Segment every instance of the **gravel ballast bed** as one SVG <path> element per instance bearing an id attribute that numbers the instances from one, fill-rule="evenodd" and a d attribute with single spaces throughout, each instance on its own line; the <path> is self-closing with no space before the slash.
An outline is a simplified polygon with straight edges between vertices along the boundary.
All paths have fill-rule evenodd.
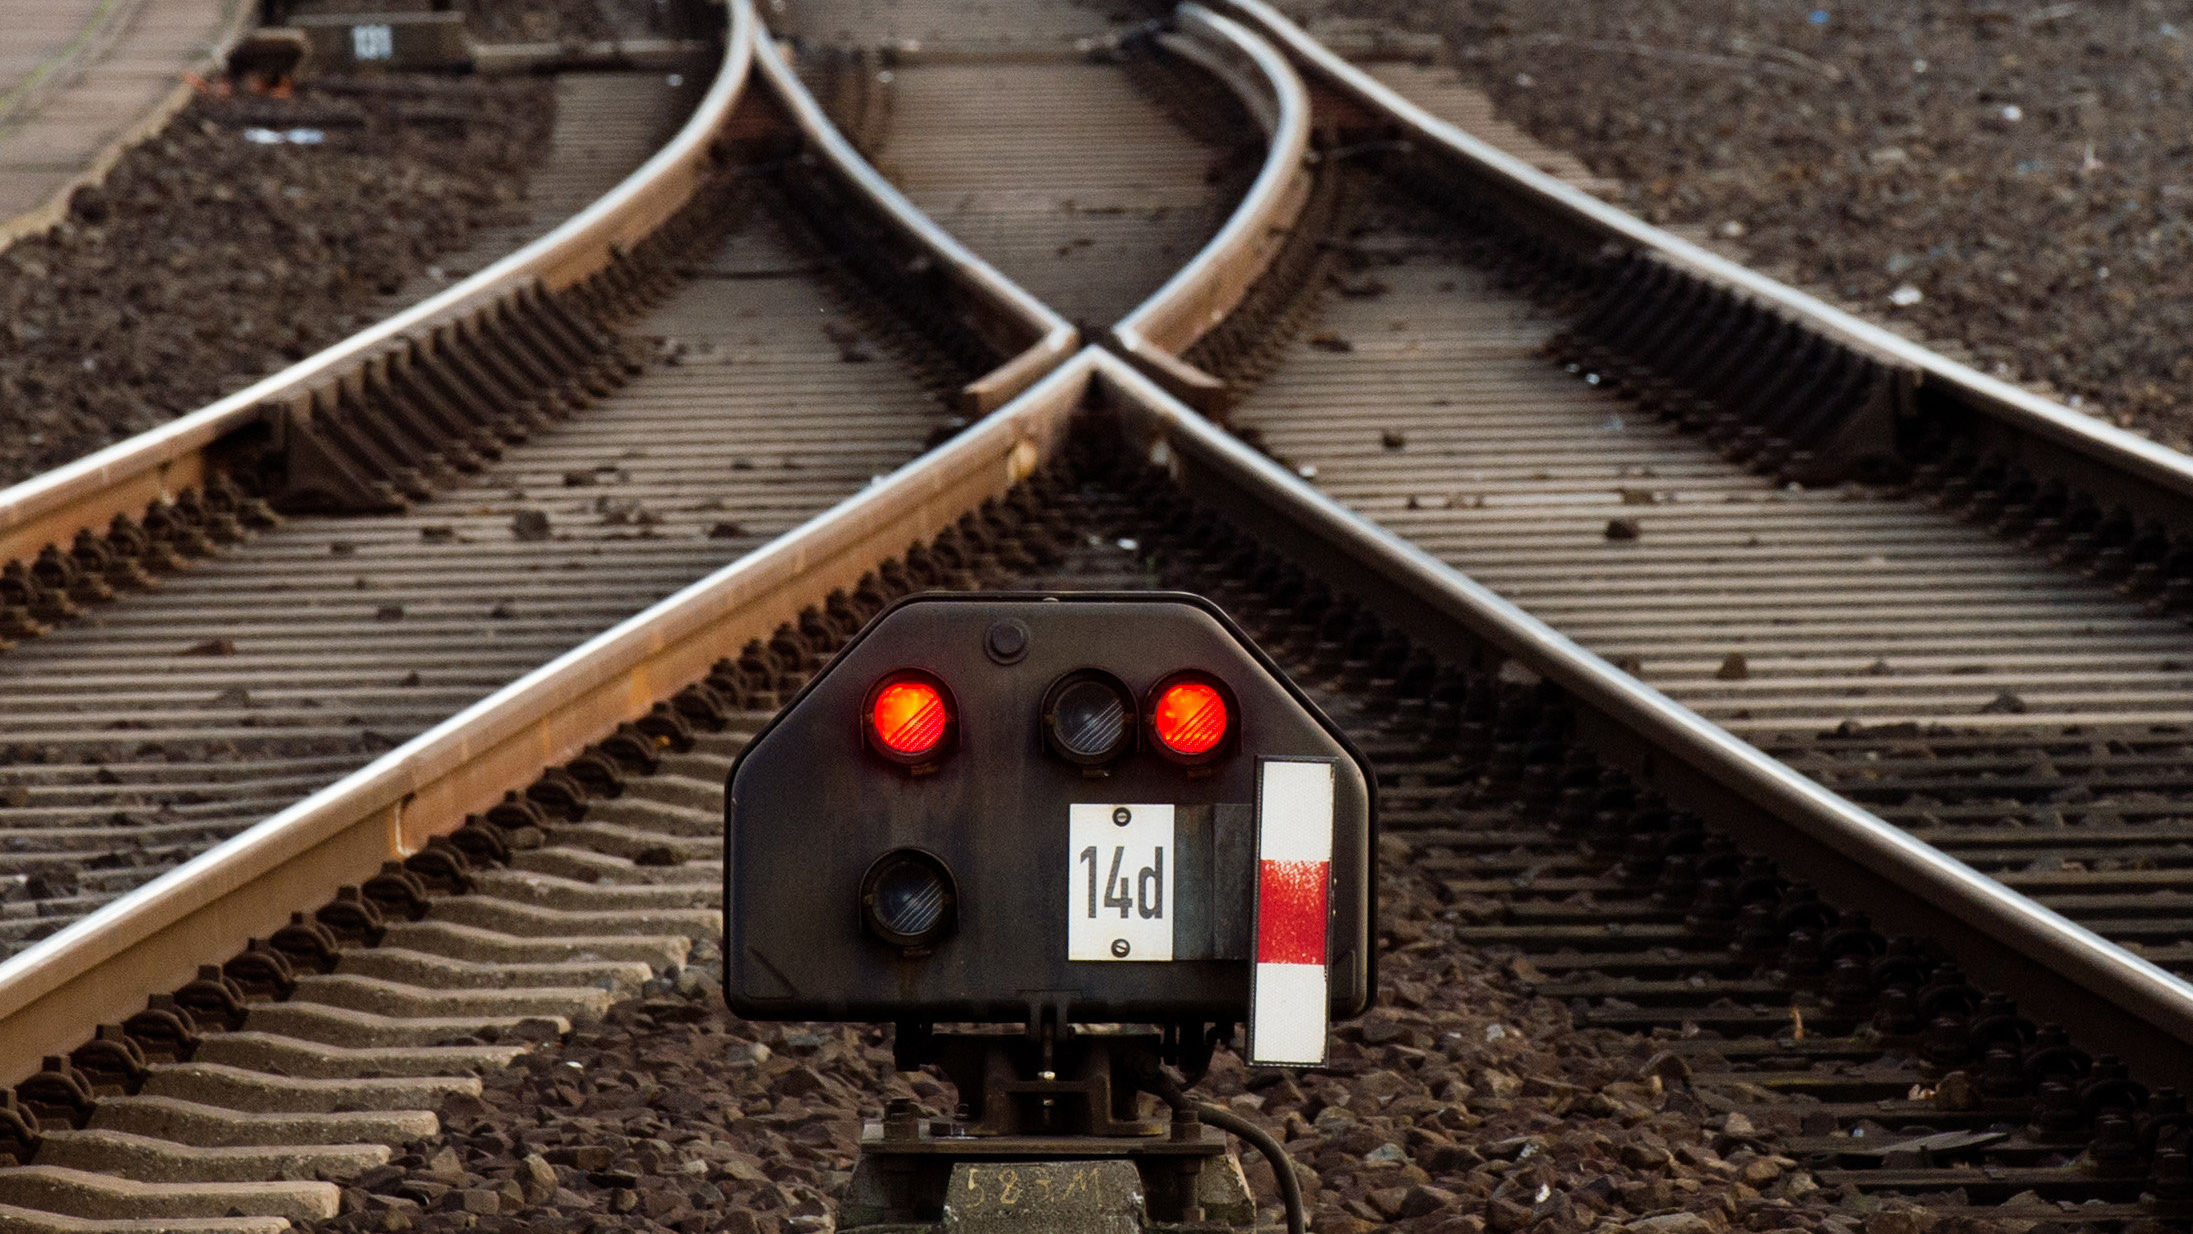
<path id="1" fill-rule="evenodd" d="M 1378 1229 L 1464 1234 L 1532 1229 L 1552 1234 L 1623 1225 L 1636 1234 L 1793 1230 L 1853 1234 L 1864 1218 L 1837 1210 L 1796 1162 L 1763 1150 L 1688 1093 L 1686 1065 L 1649 1038 L 1574 1029 L 1564 1004 L 1528 995 L 1515 962 L 1455 945 L 1441 901 L 1405 839 L 1383 840 L 1381 1006 L 1335 1033 L 1331 1065 L 1304 1073 L 1252 1072 L 1223 1050 L 1197 1093 L 1261 1122 L 1289 1144 L 1320 1232 L 1363 1234 Z M 951 1088 L 929 1074 L 897 1075 L 882 1027 L 745 1023 L 724 1012 L 712 948 L 702 946 L 685 974 L 505 1071 L 484 1075 L 485 1098 L 458 1097 L 442 1107 L 443 1134 L 409 1146 L 396 1163 L 349 1181 L 342 1215 L 317 1227 L 327 1231 L 811 1231 L 827 1229 L 856 1157 L 860 1119 L 879 1117 L 887 1097 L 912 1096 L 932 1115 L 950 1110 Z M 1244 1163 L 1269 1227 L 1280 1216 L 1270 1167 L 1250 1156 Z"/>
<path id="2" fill-rule="evenodd" d="M 399 79 L 380 88 L 306 88 L 294 99 L 200 97 L 155 137 L 128 152 L 103 185 L 78 190 L 67 222 L 0 252 L 0 483 L 13 483 L 184 413 L 323 348 L 371 321 L 386 298 L 482 226 L 506 218 L 523 195 L 525 170 L 540 161 L 553 119 L 553 87 L 536 81 L 478 83 Z"/>
<path id="3" fill-rule="evenodd" d="M 2193 357 L 2183 343 L 2193 327 L 2193 90 L 2187 59 L 2193 32 L 2154 4 L 2015 6 L 1975 1 L 1756 4 L 1753 0 L 1622 0 L 1558 7 L 1510 0 L 1445 0 L 1434 6 L 1351 0 L 1318 11 L 1376 18 L 1442 35 L 1463 72 L 1486 89 L 1504 116 L 1625 187 L 1619 203 L 1657 224 L 1696 224 L 1742 249 L 1752 265 L 1929 337 L 1964 345 L 1983 369 L 2017 380 L 2048 383 L 2076 407 L 2182 448 L 2193 442 Z"/>

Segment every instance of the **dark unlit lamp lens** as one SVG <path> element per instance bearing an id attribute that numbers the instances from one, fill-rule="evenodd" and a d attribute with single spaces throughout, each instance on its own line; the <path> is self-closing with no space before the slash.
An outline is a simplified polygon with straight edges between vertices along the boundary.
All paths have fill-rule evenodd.
<path id="1" fill-rule="evenodd" d="M 878 920 L 892 933 L 909 936 L 922 935 L 935 928 L 942 919 L 947 899 L 945 888 L 930 871 L 909 862 L 889 867 L 875 890 L 875 910 Z"/>
<path id="2" fill-rule="evenodd" d="M 1074 761 L 1089 763 L 1106 762 L 1123 752 L 1131 736 L 1133 719 L 1130 702 L 1123 687 L 1106 677 L 1091 675 L 1068 678 L 1055 688 L 1046 711 L 1049 736 L 1058 752 Z"/>
<path id="3" fill-rule="evenodd" d="M 952 928 L 956 912 L 956 895 L 951 875 L 939 859 L 922 850 L 904 849 L 885 854 L 871 866 L 862 883 L 862 913 L 868 930 L 887 943 L 906 948 L 925 946 L 943 937 Z"/>

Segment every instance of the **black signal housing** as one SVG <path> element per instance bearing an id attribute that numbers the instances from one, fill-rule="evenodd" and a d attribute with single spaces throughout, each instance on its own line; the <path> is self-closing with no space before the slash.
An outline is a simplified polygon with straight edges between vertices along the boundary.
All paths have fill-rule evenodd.
<path id="1" fill-rule="evenodd" d="M 1268 759 L 1312 760 L 1333 765 L 1333 835 L 1326 959 L 1329 1012 L 1337 1019 L 1360 1013 L 1373 989 L 1374 780 L 1363 757 L 1283 672 L 1208 600 L 1180 593 L 931 593 L 905 598 L 871 621 L 744 749 L 731 771 L 726 795 L 725 996 L 735 1012 L 752 1019 L 942 1023 L 1219 1024 L 1239 1022 L 1248 1004 L 1255 938 L 1260 769 Z M 1149 748 L 1151 691 L 1189 669 L 1224 692 L 1228 731 L 1193 773 Z M 896 678 L 947 683 L 952 729 L 917 775 L 899 758 L 879 758 L 869 717 L 880 684 Z M 1124 750 L 1093 743 L 1082 750 L 1112 755 L 1101 777 L 1062 753 L 1047 734 L 1046 701 L 1065 684 L 1110 678 L 1133 713 Z M 1154 814 L 1169 816 L 1173 846 L 1160 871 L 1146 856 L 1116 864 L 1109 840 L 1144 826 Z M 1083 905 L 1114 916 L 1096 956 L 1072 938 Z M 1005 663 L 990 652 L 994 629 L 1018 626 L 1025 652 Z M 930 861 L 948 882 L 948 913 L 914 875 Z M 1106 846 L 1101 863 L 1087 861 L 1073 830 L 1096 826 Z M 890 904 L 878 901 L 887 869 L 902 875 Z"/>

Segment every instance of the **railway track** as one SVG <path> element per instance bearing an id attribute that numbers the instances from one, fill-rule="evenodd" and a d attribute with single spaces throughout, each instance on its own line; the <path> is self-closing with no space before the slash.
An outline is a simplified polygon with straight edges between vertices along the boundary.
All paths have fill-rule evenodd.
<path id="1" fill-rule="evenodd" d="M 161 589 L 160 602 L 198 586 L 211 588 L 180 612 L 130 609 L 89 614 L 79 627 L 31 648 L 12 669 L 25 709 L 8 728 L 8 800 L 0 824 L 15 831 L 4 950 L 19 949 L 351 766 L 380 739 L 303 733 L 235 739 L 238 720 L 258 729 L 268 721 L 248 714 L 252 688 L 264 689 L 324 649 L 324 633 L 281 646 L 290 614 L 257 621 L 234 595 L 265 587 L 285 588 L 283 566 L 233 564 L 244 573 L 221 584 L 199 579 Z M 625 178 L 674 131 L 692 101 L 655 74 L 574 74 L 558 80 L 558 124 L 523 220 L 482 233 L 429 276 L 387 298 L 385 315 L 395 315 L 554 228 Z M 451 696 L 422 684 L 410 719 L 380 718 L 391 738 L 431 720 Z M 235 636 L 255 627 L 272 640 L 248 667 L 235 656 Z M 126 680 L 143 691 L 93 719 L 85 701 L 108 696 Z M 165 631 L 178 621 L 177 633 L 210 660 L 176 662 Z M 291 679 L 314 690 L 309 705 L 329 702 L 323 691 L 344 678 Z M 140 729 L 168 734 L 135 741 L 114 735 Z M 325 555 L 338 536 L 326 527 L 317 549 Z M 286 553 L 293 574 L 305 561 L 293 546 Z M 190 634 L 198 626 L 227 628 L 227 633 Z M 412 591 L 414 603 L 436 588 L 432 583 Z M 50 847 L 30 841 L 32 831 L 50 836 Z M 167 741 L 182 733 L 200 734 L 171 747 Z M 337 653 L 321 661 L 332 668 L 345 660 Z M 504 672 L 523 666 L 523 650 Z"/>
<path id="2" fill-rule="evenodd" d="M 1712 517 L 1656 527 L 1684 491 L 1761 495 L 1770 534 L 1848 535 L 1810 495 L 1715 462 L 1691 438 L 1612 409 L 1585 376 L 1640 393 L 1777 473 L 1874 465 L 1870 396 L 1891 390 L 1893 441 L 1925 462 L 1900 484 L 1991 513 L 2172 604 L 2170 558 L 2084 514 L 2075 490 L 2109 462 L 2144 518 L 2167 518 L 2177 461 L 1909 348 L 1571 197 L 1370 90 L 1253 4 L 1233 6 L 1309 70 L 1310 87 L 1218 13 L 1185 8 L 1179 25 L 1242 81 L 1270 151 L 1216 241 L 1125 317 L 1115 342 L 1145 370 L 1098 350 L 961 398 L 1002 408 L 905 466 L 0 968 L 0 1040 L 55 1062 L 17 1085 L 19 1168 L 0 1173 L 0 1223 L 33 1230 L 136 1217 L 254 1230 L 332 1213 L 342 1197 L 329 1183 L 265 1181 L 320 1169 L 475 1218 L 568 1203 L 536 1174 L 510 1185 L 394 1152 L 450 1130 L 435 1114 L 537 1043 L 600 1018 L 615 994 L 695 993 L 714 946 L 720 778 L 741 738 L 884 601 L 915 587 L 1187 585 L 1212 593 L 1312 688 L 1379 763 L 1395 950 L 1492 949 L 1581 1026 L 1651 1042 L 1642 1074 L 1601 1087 L 1604 1109 L 1545 1093 L 1542 1113 L 1626 1121 L 1625 1101 L 1705 1129 L 1679 1171 L 1622 1154 L 1622 1181 L 1553 1206 L 1553 1176 L 1514 1140 L 1458 1151 L 1507 1097 L 1434 1089 L 1455 993 L 1395 995 L 1317 1077 L 1252 1099 L 1322 1176 L 1329 1218 L 1371 1222 L 1473 1213 L 1500 1229 L 1580 1212 L 1670 1215 L 1698 1171 L 1791 1183 L 1731 1196 L 1721 1222 L 1867 1211 L 1866 1196 L 1921 1196 L 1932 1214 L 2117 1227 L 2177 1218 L 2192 1186 L 2181 1097 L 2193 997 L 2181 983 L 1834 794 L 1708 720 L 1714 697 L 1619 670 L 1499 594 L 1361 516 L 1380 517 L 1435 552 L 1438 519 L 1405 524 L 1410 488 L 1468 466 L 1418 460 L 1451 414 L 1380 423 L 1370 448 L 1343 432 L 1329 455 L 1279 397 L 1304 369 L 1269 336 L 1298 326 L 1308 357 L 1381 358 L 1346 374 L 1473 410 L 1493 397 L 1337 324 L 1336 312 L 1417 295 L 1513 333 L 1478 355 L 1513 402 L 1562 410 L 1519 434 L 1568 450 L 1580 429 L 1644 443 L 1614 466 L 1690 469 L 1602 499 L 1605 459 L 1572 487 L 1585 542 L 1572 570 L 1633 549 L 1711 539 Z M 1710 380 L 1715 330 L 1779 331 L 1813 368 L 1811 416 L 1757 419 Z M 1309 183 L 1299 156 L 1312 105 L 1397 157 L 1380 173 L 1424 191 L 1492 242 L 1461 246 L 1454 225 L 1381 187 Z M 2024 696 L 1959 733 L 1840 732 L 1851 763 L 1892 743 L 2031 742 L 2017 727 L 2124 724 L 2124 713 L 2036 720 Z M 1431 1101 L 1327 1120 L 1332 1084 L 1374 1072 Z M 629 1212 L 639 1175 L 617 1163 L 553 1176 L 586 1206 Z M 1720 309 L 1684 348 L 1627 321 L 1658 297 Z M 2064 501 L 1991 471 L 1957 434 L 2061 472 Z M 1992 584 L 2022 594 L 2082 587 L 2058 568 L 2005 559 Z M 1215 428 L 1178 399 L 1230 410 L 1288 470 Z M 1491 501 L 1446 507 L 1472 549 L 1502 524 Z M 1674 271 L 1777 305 L 1790 324 L 1757 321 Z M 1916 508 L 1889 486 L 1856 481 L 1835 509 Z M 429 539 L 453 545 L 520 521 L 494 508 Z M 1441 1184 L 1452 1212 L 1411 1207 L 1407 1168 Z M 1488 496 L 1552 491 L 1528 475 L 1466 480 Z M 1009 286 L 966 258 L 958 282 L 1011 305 Z M 1327 373 L 1292 397 L 1343 424 Z M 1740 692 L 1760 662 L 1748 653 L 1711 680 Z M 1368 219 L 1347 246 L 1316 246 L 1332 220 Z M 1343 292 L 1337 306 L 1310 304 L 1338 262 Z M 1571 377 L 1532 351 L 1552 341 L 1578 366 Z M 1514 328 L 1522 305 L 1569 330 Z M 811 123 L 802 129 L 819 159 L 838 148 Z M 1598 258 L 1610 234 L 1644 259 Z"/>
<path id="3" fill-rule="evenodd" d="M 814 0 L 792 6 L 785 31 L 830 49 L 840 67 L 839 120 L 911 202 L 1004 274 L 1087 331 L 1109 326 L 1150 295 L 1216 232 L 1264 158 L 1265 145 L 1245 105 L 1227 86 L 1099 7 L 1058 0 L 1029 6 L 1010 23 L 987 19 L 968 5 L 932 0 L 880 8 L 853 0 Z"/>
<path id="4" fill-rule="evenodd" d="M 882 309 L 841 262 L 878 247 L 872 236 L 816 233 L 793 218 L 800 206 L 823 206 L 830 184 L 779 182 L 765 161 L 742 184 L 719 187 L 677 252 L 662 258 L 644 310 L 617 314 L 632 382 L 577 391 L 578 402 L 602 401 L 565 425 L 512 426 L 499 442 L 470 441 L 470 469 L 443 461 L 439 486 L 403 467 L 411 509 L 367 520 L 339 511 L 293 518 L 147 595 L 104 606 L 15 652 L 0 669 L 17 706 L 0 735 L 13 754 L 0 824 L 13 830 L 2 944 L 10 951 L 54 932 L 425 728 L 529 668 L 774 536 L 910 457 L 992 394 L 959 390 L 995 357 L 933 289 L 899 288 L 896 310 Z M 544 223 L 593 199 L 635 160 L 630 152 L 668 120 L 677 91 L 627 75 L 566 78 L 562 150 L 534 207 Z M 906 167 L 965 167 L 966 137 L 899 153 Z M 1021 304 L 992 335 L 1060 333 L 1063 324 Z M 1134 158 L 1115 144 L 1081 192 L 1139 173 Z M 489 264 L 514 236 L 488 235 L 444 271 Z M 1070 222 L 1029 216 L 1027 244 L 1056 247 Z M 1192 190 L 1204 212 L 1221 204 L 1197 164 Z M 399 431 L 392 448 L 353 450 L 368 465 L 411 447 Z M 1118 287 L 1141 295 L 1160 279 L 1125 273 Z M 1023 362 L 1055 360 L 1057 339 Z M 367 489 L 363 503 L 388 505 L 386 489 Z M 994 234 L 1020 236 L 1010 218 Z"/>
<path id="5" fill-rule="evenodd" d="M 1330 256 L 1283 357 L 1260 355 L 1230 422 L 1350 505 L 1487 585 L 1690 708 L 1949 853 L 2169 967 L 2186 964 L 2183 755 L 2189 696 L 2174 498 L 2149 497 L 2135 476 L 2155 452 L 2138 439 L 2082 424 L 2074 461 L 2035 441 L 2055 430 L 2060 410 L 1971 374 L 1929 370 L 1893 335 L 1847 342 L 1856 324 L 1816 304 L 1706 297 L 1714 261 L 1663 235 L 1601 268 L 1558 230 L 1612 213 L 1539 175 L 1504 162 L 1538 196 L 1523 204 L 1468 180 L 1501 156 L 1480 146 L 1361 170 L 1327 240 Z M 1394 96 L 1328 58 L 1325 83 L 1351 100 Z M 1346 125 L 1344 102 L 1323 95 L 1335 122 Z M 2182 485 L 2183 459 L 2162 463 Z"/>
<path id="6" fill-rule="evenodd" d="M 1200 586 L 1245 621 L 1375 758 L 1383 788 L 1388 890 L 1403 910 L 1385 924 L 1388 946 L 1488 948 L 1560 1001 L 1578 1024 L 1653 1041 L 1645 1077 L 1603 1089 L 1633 1106 L 1711 1118 L 1686 1160 L 1789 1175 L 1777 1195 L 1737 1200 L 1742 1216 L 1818 1211 L 1808 1194 L 1923 1195 L 1936 1217 L 2018 1214 L 2116 1227 L 2170 1214 L 2174 1162 L 2139 1156 L 2151 1096 L 2127 1084 L 2065 1087 L 2116 1073 L 2082 1049 L 2113 1033 L 2032 960 L 2018 960 L 2021 1001 L 2084 1011 L 2070 1046 L 1988 992 L 2004 960 L 1972 942 L 1976 930 L 2046 927 L 2042 914 L 2011 897 L 1939 910 L 1892 882 L 1909 871 L 1837 869 L 1789 819 L 1720 832 L 1683 806 L 1734 816 L 1719 785 L 1654 770 L 1669 803 L 1591 750 L 1613 726 L 1632 742 L 1678 713 L 1554 635 L 1494 673 L 1481 653 L 1533 624 L 1478 625 L 1499 603 L 1319 498 L 1110 358 L 1087 351 L 1010 408 L 885 483 L 419 742 L 280 822 L 311 831 L 381 795 L 445 793 L 428 768 L 504 730 L 529 747 L 569 702 L 687 679 L 663 660 L 694 666 L 704 683 L 676 693 L 689 722 L 590 747 L 581 757 L 615 767 L 618 795 L 570 809 L 569 768 L 555 767 L 450 838 L 350 889 L 122 1027 L 147 1052 L 141 1074 L 95 1043 L 15 1092 L 49 1130 L 28 1168 L 0 1175 L 14 1199 L 91 1217 L 161 1215 L 235 1229 L 330 1213 L 342 1202 L 334 1182 L 266 1180 L 274 1160 L 370 1179 L 393 1211 L 614 1212 L 654 1169 L 632 1156 L 553 1172 L 568 1195 L 429 1162 L 435 1145 L 492 1142 L 492 1128 L 459 1142 L 434 1111 L 482 1111 L 485 1076 L 563 1029 L 596 1025 L 617 995 L 651 996 L 675 1016 L 680 985 L 706 996 L 720 890 L 719 777 L 772 704 L 890 595 L 925 586 Z M 1512 1098 L 1486 1093 L 1334 1119 L 1335 1089 L 1390 1069 L 1408 1091 L 1437 1091 L 1438 1025 L 1460 1010 L 1451 991 L 1386 1005 L 1301 1086 L 1255 1098 L 1319 1174 L 1328 1215 L 1383 1220 L 1396 1143 L 1442 1167 L 1431 1179 L 1469 1208 L 1544 1205 L 1480 1166 L 1522 1145 L 1459 1152 L 1475 1123 L 1513 1110 Z M 1653 1212 L 1655 1165 L 1609 1173 L 1644 1189 L 1597 1200 Z M 2001 1045 L 2023 1035 L 2051 1050 L 2037 1080 Z M 1722 736 L 1716 749 L 1660 752 L 1743 764 L 1743 747 Z M 109 1090 L 70 1107 L 71 1078 Z M 157 1159 L 165 1184 L 122 1186 Z M 769 629 L 769 618 L 804 601 L 808 617 Z M 1783 869 L 1835 879 L 1825 894 Z M 197 1041 L 175 1036 L 179 1007 Z M 1664 713 L 1624 716 L 1621 700 Z"/>

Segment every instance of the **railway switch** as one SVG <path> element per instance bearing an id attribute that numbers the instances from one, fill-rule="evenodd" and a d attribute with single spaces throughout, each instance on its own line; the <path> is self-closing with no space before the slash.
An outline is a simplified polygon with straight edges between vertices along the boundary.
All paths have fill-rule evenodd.
<path id="1" fill-rule="evenodd" d="M 1210 1179 L 1225 1150 L 1181 1090 L 1245 1024 L 1245 1058 L 1256 1066 L 1321 1064 L 1329 1021 L 1361 1012 L 1373 987 L 1373 781 L 1366 762 L 1296 686 L 1206 599 L 1173 593 L 915 595 L 877 616 L 749 745 L 732 770 L 727 794 L 726 999 L 747 1018 L 891 1021 L 901 1067 L 936 1063 L 959 1088 L 959 1116 L 933 1123 L 901 1115 L 871 1126 L 841 1225 L 937 1220 L 954 1179 L 984 1163 L 1128 1160 L 1140 1170 L 1152 1222 L 1226 1210 Z"/>

